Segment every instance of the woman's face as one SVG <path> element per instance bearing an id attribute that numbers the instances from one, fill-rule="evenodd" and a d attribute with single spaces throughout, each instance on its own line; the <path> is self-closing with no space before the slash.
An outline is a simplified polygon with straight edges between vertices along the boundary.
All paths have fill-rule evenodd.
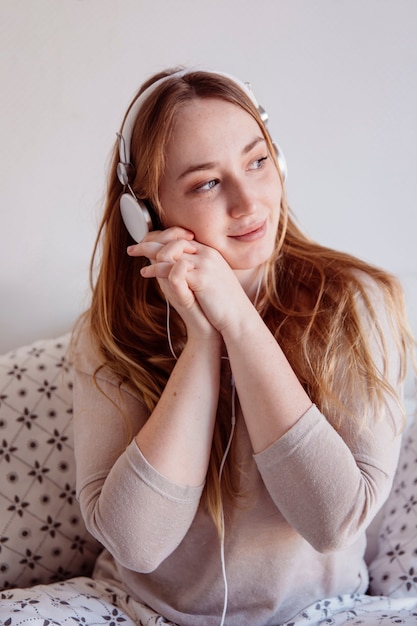
<path id="1" fill-rule="evenodd" d="M 162 219 L 165 227 L 179 225 L 193 232 L 196 240 L 218 250 L 234 270 L 253 269 L 265 262 L 270 256 L 274 248 L 279 218 L 282 188 L 277 170 L 259 126 L 251 116 L 238 106 L 219 99 L 195 99 L 184 106 L 177 117 L 173 131 L 166 148 L 166 170 L 161 180 L 159 192 L 163 212 Z"/>

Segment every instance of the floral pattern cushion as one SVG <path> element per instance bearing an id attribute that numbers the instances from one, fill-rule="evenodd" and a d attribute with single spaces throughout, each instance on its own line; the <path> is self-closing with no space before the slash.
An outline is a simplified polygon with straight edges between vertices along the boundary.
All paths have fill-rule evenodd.
<path id="1" fill-rule="evenodd" d="M 403 438 L 399 463 L 392 490 L 382 512 L 378 541 L 377 554 L 369 565 L 370 581 L 370 592 L 374 595 L 383 595 L 396 598 L 417 596 L 417 419 L 413 419 Z"/>
<path id="2" fill-rule="evenodd" d="M 65 579 L 77 575 L 90 573 L 101 546 L 86 531 L 75 496 L 75 476 L 72 428 L 72 374 L 67 353 L 70 334 L 57 339 L 43 340 L 0 356 L 0 589 L 23 587 Z"/>
<path id="3" fill-rule="evenodd" d="M 75 475 L 72 427 L 72 371 L 67 354 L 70 334 L 55 339 L 42 340 L 0 356 L 0 590 L 28 587 L 38 583 L 56 582 L 76 576 L 89 576 L 101 547 L 89 534 L 85 528 L 75 496 Z M 369 564 L 370 578 L 370 593 L 395 598 L 417 598 L 417 420 L 412 420 L 404 436 L 399 465 L 391 494 L 379 516 L 373 531 L 377 538 L 376 553 Z"/>

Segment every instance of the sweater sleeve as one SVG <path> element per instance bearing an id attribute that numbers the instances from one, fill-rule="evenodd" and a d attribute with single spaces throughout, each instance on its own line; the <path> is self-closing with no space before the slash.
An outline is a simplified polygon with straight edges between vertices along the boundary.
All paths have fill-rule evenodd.
<path id="1" fill-rule="evenodd" d="M 403 417 L 402 406 L 386 391 L 385 406 L 381 408 L 381 413 L 361 421 L 364 412 L 363 399 L 351 398 L 349 409 L 358 419 L 345 421 L 337 431 L 316 406 L 312 406 L 287 433 L 267 449 L 254 456 L 259 471 L 273 501 L 290 524 L 318 551 L 325 552 L 341 549 L 352 543 L 371 521 L 388 496 L 397 464 L 401 439 L 400 435 Z M 399 354 L 391 325 L 388 320 L 381 295 L 371 284 L 368 291 L 383 331 L 383 340 L 389 351 L 387 379 L 394 389 L 398 391 Z M 382 355 L 381 340 L 370 320 L 367 330 L 371 339 L 374 361 L 380 371 L 384 370 L 385 360 Z M 343 385 L 343 363 L 340 363 L 340 384 Z M 367 316 L 363 310 L 365 321 Z"/>
<path id="2" fill-rule="evenodd" d="M 144 573 L 152 571 L 179 545 L 191 524 L 197 510 L 203 487 L 194 487 L 174 484 L 156 471 L 144 458 L 133 437 L 147 419 L 146 411 L 142 403 L 128 389 L 119 386 L 118 382 L 109 372 L 101 371 L 95 383 L 93 376 L 96 366 L 89 347 L 82 346 L 75 364 L 74 387 L 74 433 L 77 481 L 77 495 L 87 528 L 123 566 Z"/>

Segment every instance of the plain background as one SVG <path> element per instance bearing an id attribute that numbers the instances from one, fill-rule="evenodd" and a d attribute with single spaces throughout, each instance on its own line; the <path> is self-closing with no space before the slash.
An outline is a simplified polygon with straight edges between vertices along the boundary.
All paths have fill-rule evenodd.
<path id="1" fill-rule="evenodd" d="M 409 287 L 417 276 L 417 1 L 411 0 L 180 0 L 0 0 L 0 353 L 37 338 L 52 337 L 69 329 L 89 299 L 88 266 L 102 204 L 108 160 L 122 116 L 137 88 L 150 74 L 168 66 L 198 65 L 230 72 L 251 83 L 257 98 L 269 112 L 271 131 L 285 153 L 289 165 L 288 191 L 290 203 L 306 233 L 325 244 L 348 251 L 398 274 L 405 282 L 411 304 L 415 295 Z"/>

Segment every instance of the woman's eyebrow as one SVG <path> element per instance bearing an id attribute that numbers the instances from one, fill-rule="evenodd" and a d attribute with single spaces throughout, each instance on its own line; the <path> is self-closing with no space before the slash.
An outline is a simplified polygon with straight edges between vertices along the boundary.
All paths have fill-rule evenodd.
<path id="1" fill-rule="evenodd" d="M 179 180 L 185 177 L 189 174 L 194 172 L 206 170 L 214 168 L 216 164 L 215 162 L 208 162 L 204 163 L 192 165 L 187 168 L 179 175 L 177 180 Z"/>
<path id="2" fill-rule="evenodd" d="M 216 162 L 212 161 L 211 162 L 207 162 L 196 164 L 191 165 L 187 168 L 179 175 L 177 181 L 185 177 L 189 174 L 200 171 L 208 170 L 213 168 L 216 166 Z M 265 142 L 265 138 L 262 136 L 257 136 L 245 146 L 242 150 L 243 155 L 248 153 L 259 143 Z"/>
<path id="3" fill-rule="evenodd" d="M 265 138 L 262 136 L 258 136 L 246 146 L 245 147 L 242 152 L 242 154 L 246 154 L 250 152 L 258 143 L 265 143 Z"/>

